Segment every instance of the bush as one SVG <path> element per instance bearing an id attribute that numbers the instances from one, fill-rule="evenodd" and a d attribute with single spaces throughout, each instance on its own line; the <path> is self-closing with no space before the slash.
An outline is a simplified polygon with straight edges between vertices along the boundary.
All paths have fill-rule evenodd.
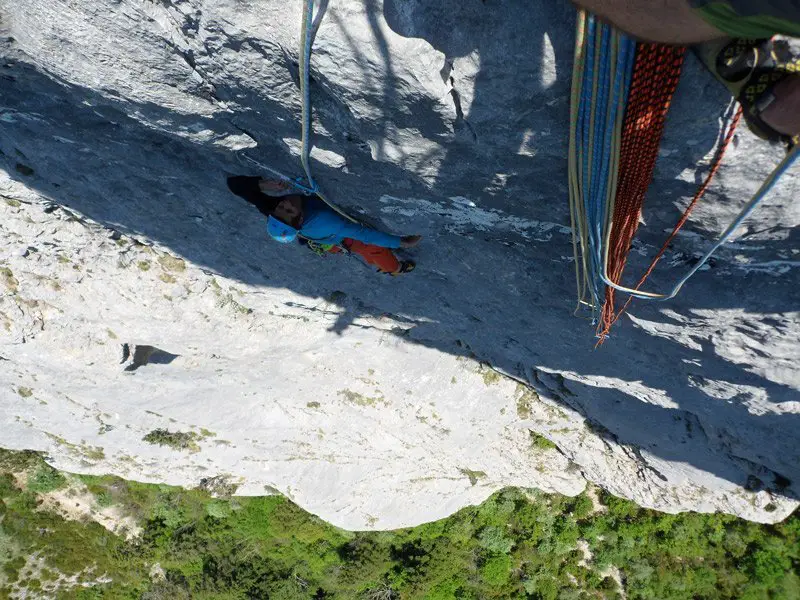
<path id="1" fill-rule="evenodd" d="M 591 514 L 591 501 L 585 494 L 574 498 L 513 490 L 498 492 L 478 507 L 468 507 L 441 521 L 392 532 L 345 532 L 329 525 L 281 497 L 214 499 L 205 491 L 128 482 L 112 477 L 79 477 L 102 505 L 109 501 L 145 528 L 140 539 L 127 541 L 96 524 L 70 521 L 41 509 L 40 496 L 68 481 L 34 454 L 19 457 L 0 451 L 0 579 L 15 581 L 26 557 L 37 551 L 47 560 L 49 571 L 75 575 L 90 565 L 113 580 L 108 585 L 71 591 L 65 598 L 94 599 L 184 598 L 361 599 L 374 592 L 405 600 L 466 600 L 513 598 L 560 600 L 619 597 L 614 580 L 603 575 L 606 565 L 621 569 L 629 600 L 708 598 L 731 600 L 800 598 L 800 519 L 797 515 L 776 526 L 763 526 L 722 515 L 663 515 L 603 493 L 608 512 Z M 11 475 L 19 469 L 31 473 L 28 490 L 18 490 Z M 594 558 L 584 567 L 577 539 L 586 539 Z M 158 562 L 167 574 L 164 582 L 152 583 L 148 572 Z"/>
<path id="2" fill-rule="evenodd" d="M 514 540 L 506 536 L 503 530 L 500 527 L 490 526 L 484 528 L 478 535 L 478 541 L 480 546 L 490 552 L 498 554 L 506 554 L 510 552 L 514 545 Z"/>
<path id="3" fill-rule="evenodd" d="M 193 432 L 174 432 L 164 429 L 155 429 L 144 436 L 142 440 L 151 444 L 165 446 L 169 447 L 175 450 L 188 450 L 192 452 L 197 452 L 200 448 L 197 442 L 202 437 Z"/>
<path id="4" fill-rule="evenodd" d="M 480 568 L 480 573 L 485 583 L 494 586 L 501 586 L 507 583 L 511 575 L 512 563 L 511 557 L 504 555 L 502 556 L 494 556 L 488 559 L 485 564 Z"/>
<path id="5" fill-rule="evenodd" d="M 576 519 L 581 520 L 589 516 L 594 507 L 593 502 L 584 492 L 583 494 L 577 496 L 571 510 Z"/>
<path id="6" fill-rule="evenodd" d="M 29 478 L 27 484 L 27 489 L 34 493 L 46 493 L 63 487 L 66 483 L 66 478 L 60 473 L 48 465 L 42 464 Z"/>

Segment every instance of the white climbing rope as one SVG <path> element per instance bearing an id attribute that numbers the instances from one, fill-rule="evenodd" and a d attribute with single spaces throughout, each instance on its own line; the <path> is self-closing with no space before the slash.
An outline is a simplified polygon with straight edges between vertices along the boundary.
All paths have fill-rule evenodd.
<path id="1" fill-rule="evenodd" d="M 331 208 L 339 214 L 354 223 L 359 222 L 343 211 L 324 194 L 314 179 L 311 171 L 310 158 L 312 127 L 312 111 L 310 95 L 310 63 L 315 37 L 327 10 L 328 0 L 321 0 L 319 9 L 314 17 L 314 0 L 305 0 L 301 34 L 300 53 L 300 89 L 302 97 L 302 146 L 301 161 L 306 175 L 308 187 Z"/>
<path id="2" fill-rule="evenodd" d="M 791 169 L 800 157 L 800 146 L 795 146 L 784 158 L 773 171 L 755 194 L 741 210 L 734 220 L 719 237 L 710 248 L 688 272 L 675 285 L 667 294 L 658 294 L 636 290 L 630 290 L 621 286 L 614 285 L 615 288 L 641 299 L 664 301 L 674 298 L 689 279 L 703 266 L 719 247 L 728 241 L 735 231 L 750 215 L 769 193 L 785 173 Z"/>
<path id="3" fill-rule="evenodd" d="M 314 0 L 304 0 L 304 5 L 300 44 L 299 76 L 302 101 L 301 125 L 302 141 L 301 161 L 306 177 L 306 182 L 301 184 L 301 178 L 293 179 L 275 169 L 261 163 L 242 152 L 241 156 L 246 160 L 309 195 L 316 195 L 332 209 L 343 217 L 354 223 L 359 222 L 335 204 L 320 188 L 313 176 L 310 161 L 312 126 L 312 110 L 310 94 L 310 64 L 314 40 L 327 10 L 329 0 L 320 0 L 320 5 L 315 17 Z"/>
<path id="4" fill-rule="evenodd" d="M 263 170 L 270 172 L 274 177 L 283 181 L 302 191 L 308 195 L 314 195 L 316 191 L 304 185 L 300 182 L 302 178 L 293 179 L 277 170 L 262 163 L 243 153 L 236 155 L 246 160 L 250 163 Z"/>

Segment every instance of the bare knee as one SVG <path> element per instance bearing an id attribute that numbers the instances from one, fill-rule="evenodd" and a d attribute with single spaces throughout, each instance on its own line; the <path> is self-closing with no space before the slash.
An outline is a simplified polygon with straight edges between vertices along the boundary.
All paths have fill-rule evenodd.
<path id="1" fill-rule="evenodd" d="M 640 39 L 656 42 L 687 45 L 724 37 L 724 34 L 709 24 L 692 9 L 687 0 L 660 0 L 656 2 L 652 0 L 574 0 L 577 5 L 599 16 L 624 31 Z"/>
<path id="2" fill-rule="evenodd" d="M 793 76 L 785 79 L 776 85 L 774 92 L 777 100 L 764 110 L 761 115 L 762 119 L 775 130 L 783 134 L 791 136 L 800 135 L 800 76 Z"/>

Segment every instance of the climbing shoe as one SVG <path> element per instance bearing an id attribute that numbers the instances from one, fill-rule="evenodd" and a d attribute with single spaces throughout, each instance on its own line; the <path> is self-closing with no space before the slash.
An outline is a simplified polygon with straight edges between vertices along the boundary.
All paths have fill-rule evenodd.
<path id="1" fill-rule="evenodd" d="M 416 266 L 415 262 L 409 260 L 405 260 L 400 262 L 400 267 L 395 271 L 389 274 L 393 276 L 397 276 L 403 274 L 409 273 L 414 270 Z"/>
<path id="2" fill-rule="evenodd" d="M 797 140 L 772 128 L 761 118 L 762 112 L 776 100 L 774 89 L 777 84 L 793 74 L 800 74 L 800 59 L 793 54 L 787 42 L 773 39 L 725 39 L 699 44 L 695 49 L 698 56 L 715 77 L 728 88 L 742 106 L 745 119 L 752 132 L 764 140 L 781 142 L 791 147 Z"/>

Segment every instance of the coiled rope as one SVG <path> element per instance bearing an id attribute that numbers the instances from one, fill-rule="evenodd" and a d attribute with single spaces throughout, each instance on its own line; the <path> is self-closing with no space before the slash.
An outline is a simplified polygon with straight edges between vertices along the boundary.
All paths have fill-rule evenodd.
<path id="1" fill-rule="evenodd" d="M 605 259 L 603 245 L 613 209 L 606 200 L 615 196 L 618 181 L 619 153 L 625 104 L 629 90 L 636 42 L 606 24 L 598 22 L 585 11 L 580 11 L 578 19 L 576 54 L 573 77 L 570 133 L 569 188 L 579 305 L 590 305 L 596 320 L 602 292 Z"/>
<path id="2" fill-rule="evenodd" d="M 653 175 L 668 110 L 678 83 L 685 53 L 685 48 L 649 43 L 639 43 L 637 47 L 632 79 L 626 107 L 619 161 L 619 180 L 613 204 L 612 222 L 605 240 L 606 278 L 615 284 L 620 284 L 632 241 L 639 226 L 641 210 Z M 607 285 L 598 330 L 602 341 L 610 326 L 614 311 L 615 288 Z"/>
<path id="3" fill-rule="evenodd" d="M 643 291 L 642 286 L 708 187 L 719 167 L 742 113 L 737 112 L 720 146 L 709 174 L 671 234 L 635 288 L 629 288 L 620 283 L 633 235 L 637 229 L 641 206 L 652 177 L 667 112 L 679 78 L 685 50 L 653 44 L 639 44 L 583 11 L 578 13 L 570 115 L 569 184 L 570 208 L 579 307 L 589 305 L 601 341 L 628 305 L 614 313 L 614 292 L 620 291 L 640 299 L 664 301 L 675 297 L 685 284 L 730 237 L 798 159 L 800 147 L 795 147 L 780 163 L 730 225 L 691 269 L 666 293 Z"/>
<path id="4" fill-rule="evenodd" d="M 725 135 L 716 152 L 708 173 L 681 217 L 645 272 L 639 280 L 634 289 L 638 291 L 653 271 L 673 240 L 687 221 L 689 216 L 699 201 L 703 197 L 716 173 L 722 164 L 722 160 L 735 132 L 743 114 L 742 108 L 733 101 L 731 109 L 736 111 L 731 119 Z M 638 227 L 641 204 L 636 208 L 632 207 L 630 212 L 620 218 L 624 228 L 627 224 L 628 229 L 622 233 L 617 232 L 621 239 L 615 249 L 619 254 L 619 260 L 614 277 L 614 282 L 620 282 L 632 239 Z M 599 345 L 603 342 L 608 335 L 611 328 L 627 309 L 634 298 L 630 295 L 622 308 L 616 312 L 614 304 L 615 294 L 615 288 L 608 287 L 606 291 L 606 299 L 602 312 L 602 321 L 598 329 Z M 622 239 L 628 239 L 628 246 L 622 247 Z M 644 200 L 643 193 L 640 199 Z"/>

